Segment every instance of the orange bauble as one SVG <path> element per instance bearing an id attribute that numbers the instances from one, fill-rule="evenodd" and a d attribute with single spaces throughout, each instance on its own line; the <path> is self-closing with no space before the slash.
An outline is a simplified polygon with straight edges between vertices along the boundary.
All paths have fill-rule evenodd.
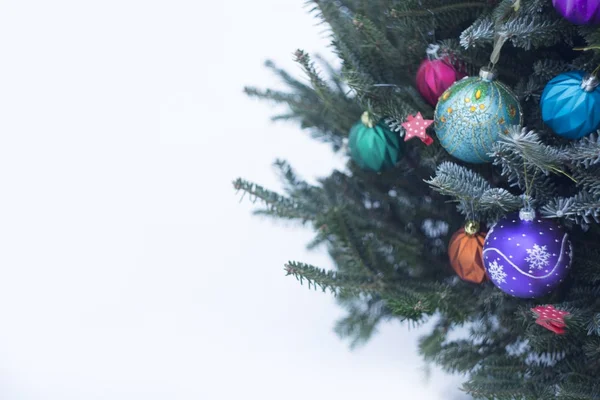
<path id="1" fill-rule="evenodd" d="M 466 281 L 477 283 L 482 283 L 487 278 L 483 262 L 482 252 L 486 234 L 479 231 L 479 223 L 468 221 L 464 228 L 459 229 L 452 237 L 449 242 L 448 251 L 450 262 L 452 267 L 460 278 Z"/>

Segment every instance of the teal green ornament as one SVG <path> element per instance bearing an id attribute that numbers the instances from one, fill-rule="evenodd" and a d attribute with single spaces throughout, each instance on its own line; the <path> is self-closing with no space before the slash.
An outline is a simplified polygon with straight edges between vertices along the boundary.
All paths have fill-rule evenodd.
<path id="1" fill-rule="evenodd" d="M 402 154 L 402 146 L 399 135 L 391 131 L 383 120 L 375 125 L 368 112 L 362 114 L 361 121 L 353 126 L 350 131 L 348 143 L 352 159 L 363 169 L 378 172 L 395 165 L 398 161 Z"/>
<path id="2" fill-rule="evenodd" d="M 453 156 L 466 162 L 475 163 L 491 163 L 492 159 L 488 154 L 491 150 L 493 144 L 503 135 L 507 134 L 509 125 L 521 125 L 522 113 L 520 104 L 515 94 L 504 84 L 496 80 L 494 72 L 486 68 L 481 69 L 478 77 L 468 77 L 456 82 L 442 94 L 436 107 L 434 117 L 436 134 L 442 146 Z"/>

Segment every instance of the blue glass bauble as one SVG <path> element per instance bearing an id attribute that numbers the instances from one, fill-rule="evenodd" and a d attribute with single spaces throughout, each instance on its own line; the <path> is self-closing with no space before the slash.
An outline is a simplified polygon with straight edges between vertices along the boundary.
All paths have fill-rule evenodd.
<path id="1" fill-rule="evenodd" d="M 466 162 L 475 163 L 484 163 L 493 161 L 487 153 L 491 152 L 492 146 L 502 135 L 508 133 L 508 126 L 521 124 L 521 107 L 515 94 L 504 84 L 496 80 L 492 71 L 482 68 L 478 77 L 465 78 L 457 82 L 444 92 L 438 102 L 434 115 L 436 133 L 442 146 L 453 156 Z"/>
<path id="2" fill-rule="evenodd" d="M 557 135 L 571 139 L 578 139 L 600 128 L 600 91 L 597 78 L 587 75 L 582 71 L 571 71 L 559 75 L 553 79 L 546 85 L 541 98 L 542 119 Z"/>

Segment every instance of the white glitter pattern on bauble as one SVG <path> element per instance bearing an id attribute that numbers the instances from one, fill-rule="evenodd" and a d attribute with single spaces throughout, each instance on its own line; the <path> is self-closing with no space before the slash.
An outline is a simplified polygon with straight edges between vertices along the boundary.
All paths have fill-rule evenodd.
<path id="1" fill-rule="evenodd" d="M 493 247 L 484 248 L 483 255 L 485 259 L 489 259 L 489 253 L 492 252 L 502 257 L 507 264 L 515 269 L 519 273 L 530 278 L 537 280 L 542 280 L 547 278 L 555 274 L 556 270 L 562 266 L 565 262 L 567 269 L 570 265 L 572 260 L 570 258 L 566 264 L 564 259 L 568 256 L 567 246 L 571 244 L 568 238 L 568 234 L 565 233 L 563 237 L 561 248 L 558 258 L 553 268 L 546 274 L 541 276 L 537 276 L 532 273 L 529 273 L 525 270 L 523 270 L 512 261 L 501 251 L 497 248 Z M 560 275 L 557 272 L 556 275 Z M 519 243 L 516 244 L 519 246 Z M 491 262 L 490 265 L 491 268 Z"/>
<path id="2" fill-rule="evenodd" d="M 530 269 L 538 268 L 536 269 L 542 269 L 548 265 L 550 256 L 550 253 L 547 252 L 547 246 L 541 246 L 534 244 L 532 249 L 526 249 L 528 256 L 525 260 L 529 263 Z"/>
<path id="3" fill-rule="evenodd" d="M 496 281 L 498 284 L 502 283 L 506 283 L 506 279 L 507 275 L 504 271 L 504 267 L 494 260 L 494 261 L 490 263 L 488 270 L 492 280 Z"/>

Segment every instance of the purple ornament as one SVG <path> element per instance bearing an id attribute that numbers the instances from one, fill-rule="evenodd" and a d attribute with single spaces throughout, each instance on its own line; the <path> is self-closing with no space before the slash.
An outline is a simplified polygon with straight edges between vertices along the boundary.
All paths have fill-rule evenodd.
<path id="1" fill-rule="evenodd" d="M 553 0 L 552 2 L 556 10 L 566 19 L 572 23 L 577 25 L 594 24 L 600 24 L 600 0 Z"/>
<path id="2" fill-rule="evenodd" d="M 488 233 L 484 244 L 483 253 L 484 264 L 489 278 L 499 289 L 512 296 L 524 298 L 535 298 L 548 294 L 563 281 L 571 265 L 573 256 L 573 249 L 567 233 L 561 226 L 550 220 L 536 218 L 534 211 L 521 211 L 521 213 L 510 214 L 496 223 Z"/>

